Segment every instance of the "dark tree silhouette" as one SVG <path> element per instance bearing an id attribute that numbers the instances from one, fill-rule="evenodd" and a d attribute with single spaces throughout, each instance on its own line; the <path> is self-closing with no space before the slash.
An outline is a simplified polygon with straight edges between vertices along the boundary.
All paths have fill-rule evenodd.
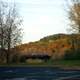
<path id="1" fill-rule="evenodd" d="M 9 5 L 9 4 L 4 2 L 0 2 L 0 43 L 1 49 L 7 49 L 7 58 L 6 56 L 7 63 L 9 63 L 10 55 L 10 49 L 15 46 L 21 42 L 21 35 L 22 37 L 21 32 L 21 26 L 20 28 L 22 21 L 22 20 L 18 13 L 17 9 L 15 4 L 13 4 Z"/>
<path id="2" fill-rule="evenodd" d="M 67 16 L 70 21 L 70 27 L 71 27 L 70 31 L 78 33 L 80 33 L 80 0 L 71 0 L 68 2 L 68 0 L 65 1 L 69 3 L 68 4 L 67 7 L 68 5 L 67 14 L 68 12 L 68 16 Z"/>

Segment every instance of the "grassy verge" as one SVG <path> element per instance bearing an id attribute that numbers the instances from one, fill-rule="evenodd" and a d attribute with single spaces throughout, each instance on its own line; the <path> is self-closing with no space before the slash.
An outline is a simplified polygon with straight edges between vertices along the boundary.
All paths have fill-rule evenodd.
<path id="1" fill-rule="evenodd" d="M 32 63 L 16 63 L 12 64 L 14 63 L 6 64 L 0 64 L 0 67 L 54 67 L 67 68 L 80 68 L 80 60 L 53 60 L 55 61 L 50 61 L 39 63 L 34 63 L 36 64 Z"/>
<path id="2" fill-rule="evenodd" d="M 71 66 L 80 66 L 80 60 L 55 60 L 54 62 L 53 60 L 53 65 L 58 65 Z"/>

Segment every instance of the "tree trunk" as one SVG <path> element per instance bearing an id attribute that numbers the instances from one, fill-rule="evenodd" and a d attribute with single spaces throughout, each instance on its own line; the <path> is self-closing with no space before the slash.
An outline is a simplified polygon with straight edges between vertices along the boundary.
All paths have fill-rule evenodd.
<path id="1" fill-rule="evenodd" d="M 8 45 L 7 54 L 7 63 L 10 63 L 10 43 L 8 41 Z"/>
<path id="2" fill-rule="evenodd" d="M 3 29 L 1 27 L 1 55 L 0 53 L 1 58 L 2 58 L 4 46 L 3 34 Z"/>
<path id="3" fill-rule="evenodd" d="M 79 24 L 78 32 L 80 35 L 80 26 Z"/>
<path id="4" fill-rule="evenodd" d="M 7 55 L 6 59 L 7 65 L 9 62 L 9 51 L 7 51 Z"/>
<path id="5" fill-rule="evenodd" d="M 8 45 L 7 56 L 7 63 L 10 63 L 10 54 L 11 42 L 11 27 L 9 28 L 8 37 L 8 43 L 7 47 Z"/>

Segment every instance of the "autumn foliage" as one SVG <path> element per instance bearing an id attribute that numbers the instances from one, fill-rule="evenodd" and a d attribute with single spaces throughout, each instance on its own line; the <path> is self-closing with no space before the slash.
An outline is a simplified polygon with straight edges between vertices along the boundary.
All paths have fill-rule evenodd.
<path id="1" fill-rule="evenodd" d="M 17 46 L 13 49 L 15 54 L 22 55 L 47 55 L 51 56 L 52 59 L 61 59 L 66 58 L 67 60 L 67 56 L 70 57 L 70 55 L 76 54 L 74 55 L 78 54 L 79 56 L 80 52 L 79 53 L 80 45 L 80 34 L 70 34 L 72 35 L 66 34 L 55 34 L 57 35 L 53 35 L 45 37 L 39 40 L 39 41 L 27 43 L 28 44 L 22 44 L 18 46 Z"/>

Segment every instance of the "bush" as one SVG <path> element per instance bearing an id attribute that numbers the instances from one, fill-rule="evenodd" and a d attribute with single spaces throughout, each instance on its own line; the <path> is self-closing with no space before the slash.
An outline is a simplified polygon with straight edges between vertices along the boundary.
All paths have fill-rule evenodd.
<path id="1" fill-rule="evenodd" d="M 80 58 L 80 50 L 74 51 L 68 51 L 68 50 L 65 52 L 64 59 L 69 60 L 79 60 Z"/>
<path id="2" fill-rule="evenodd" d="M 20 62 L 23 63 L 27 62 L 26 61 L 26 56 L 21 56 L 20 58 Z"/>
<path id="3" fill-rule="evenodd" d="M 35 64 L 39 63 L 43 63 L 44 61 L 40 59 L 28 59 L 26 62 L 28 63 Z"/>

